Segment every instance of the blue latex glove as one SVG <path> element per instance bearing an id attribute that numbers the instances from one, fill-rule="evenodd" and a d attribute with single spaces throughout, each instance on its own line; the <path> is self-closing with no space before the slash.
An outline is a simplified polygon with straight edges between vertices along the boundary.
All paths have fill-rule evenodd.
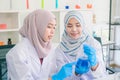
<path id="1" fill-rule="evenodd" d="M 76 62 L 72 62 L 72 63 L 65 64 L 64 67 L 63 65 L 59 72 L 55 74 L 52 76 L 52 80 L 65 80 L 63 79 L 72 75 L 72 66 L 76 64 Z"/>
<path id="2" fill-rule="evenodd" d="M 88 57 L 89 63 L 90 61 L 91 66 L 95 66 L 97 64 L 96 51 L 94 48 L 86 44 L 83 45 L 84 52 Z"/>
<path id="3" fill-rule="evenodd" d="M 76 64 L 75 68 L 75 72 L 76 74 L 80 74 L 87 73 L 88 72 L 90 68 L 90 64 L 88 59 L 81 59 L 79 58 Z"/>

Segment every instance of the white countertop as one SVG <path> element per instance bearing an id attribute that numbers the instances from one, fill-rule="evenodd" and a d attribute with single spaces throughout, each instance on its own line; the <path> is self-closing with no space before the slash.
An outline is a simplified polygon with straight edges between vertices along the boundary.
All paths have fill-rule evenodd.
<path id="1" fill-rule="evenodd" d="M 115 44 L 115 42 L 113 41 L 103 41 L 102 44 L 102 46 L 106 46 Z"/>
<path id="2" fill-rule="evenodd" d="M 111 74 L 105 77 L 100 78 L 98 79 L 94 79 L 97 80 L 120 80 L 120 71 L 119 73 Z"/>

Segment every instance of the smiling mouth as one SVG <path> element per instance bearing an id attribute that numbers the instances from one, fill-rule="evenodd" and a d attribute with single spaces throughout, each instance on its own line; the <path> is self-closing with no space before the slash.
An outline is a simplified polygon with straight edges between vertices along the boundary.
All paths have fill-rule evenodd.
<path id="1" fill-rule="evenodd" d="M 76 33 L 71 33 L 72 36 L 76 36 L 78 34 Z"/>

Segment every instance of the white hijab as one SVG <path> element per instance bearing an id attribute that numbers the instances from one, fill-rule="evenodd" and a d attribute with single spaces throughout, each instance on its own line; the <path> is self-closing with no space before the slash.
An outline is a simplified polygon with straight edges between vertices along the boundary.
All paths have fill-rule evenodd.
<path id="1" fill-rule="evenodd" d="M 69 54 L 71 56 L 76 56 L 77 55 L 77 51 L 80 49 L 81 45 L 84 41 L 86 41 L 89 36 L 85 31 L 84 27 L 85 27 L 84 19 L 83 18 L 80 12 L 78 11 L 69 11 L 65 16 L 64 20 L 65 28 L 62 38 L 62 40 L 58 48 L 60 48 L 64 51 L 62 52 Z M 71 19 L 69 18 L 74 18 L 78 20 L 82 27 L 82 33 L 80 37 L 78 39 L 74 39 L 69 36 L 66 31 L 66 27 L 68 23 L 68 21 Z"/>
<path id="2" fill-rule="evenodd" d="M 45 10 L 40 9 L 36 10 L 31 13 L 25 18 L 24 23 L 21 29 L 20 30 L 20 34 L 24 37 L 28 38 L 35 48 L 39 56 L 39 58 L 43 58 L 46 57 L 51 49 L 51 42 L 45 42 L 43 41 L 43 37 L 45 33 L 45 30 L 47 26 L 51 19 L 55 19 L 55 16 L 50 12 L 46 10 Z"/>

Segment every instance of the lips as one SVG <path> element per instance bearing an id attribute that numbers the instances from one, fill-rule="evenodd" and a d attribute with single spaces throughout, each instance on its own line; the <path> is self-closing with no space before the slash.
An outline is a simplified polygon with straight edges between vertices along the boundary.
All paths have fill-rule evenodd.
<path id="1" fill-rule="evenodd" d="M 71 33 L 72 36 L 76 36 L 78 33 Z"/>
<path id="2" fill-rule="evenodd" d="M 48 36 L 49 39 L 52 39 L 53 36 Z"/>

